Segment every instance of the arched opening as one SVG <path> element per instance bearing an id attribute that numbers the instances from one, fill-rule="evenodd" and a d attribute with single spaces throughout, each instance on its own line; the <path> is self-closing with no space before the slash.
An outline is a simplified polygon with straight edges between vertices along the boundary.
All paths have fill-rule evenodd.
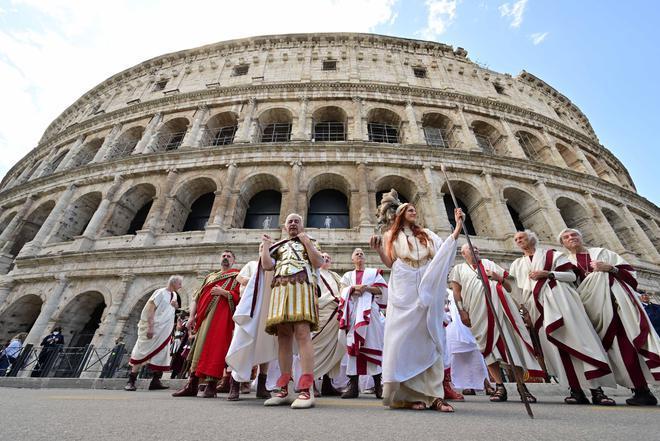
<path id="1" fill-rule="evenodd" d="M 556 205 L 560 212 L 560 214 L 567 227 L 580 230 L 583 236 L 584 243 L 588 246 L 596 246 L 601 245 L 598 241 L 597 237 L 593 230 L 593 220 L 589 215 L 586 209 L 576 202 L 566 197 L 559 197 L 556 201 Z"/>
<path id="2" fill-rule="evenodd" d="M 541 205 L 533 196 L 526 192 L 515 188 L 506 188 L 503 192 L 503 196 L 506 201 L 507 207 L 518 232 L 527 229 L 534 231 L 542 240 L 553 240 L 552 231 L 548 223 L 543 214 Z"/>
<path id="3" fill-rule="evenodd" d="M 189 123 L 186 118 L 175 118 L 163 124 L 159 131 L 154 151 L 157 152 L 177 150 L 181 145 L 187 132 Z"/>
<path id="4" fill-rule="evenodd" d="M 368 139 L 371 142 L 386 143 L 400 143 L 401 136 L 400 132 L 401 124 L 401 118 L 394 112 L 388 109 L 376 108 L 369 111 L 367 117 Z"/>
<path id="5" fill-rule="evenodd" d="M 163 232 L 169 233 L 174 232 L 204 230 L 211 214 L 217 188 L 215 183 L 212 179 L 205 177 L 201 177 L 189 181 L 180 186 L 172 200 L 171 208 L 163 228 Z"/>
<path id="6" fill-rule="evenodd" d="M 496 146 L 498 146 L 502 139 L 501 133 L 493 126 L 483 121 L 474 121 L 471 126 L 471 129 L 474 135 L 477 145 L 482 152 L 488 154 L 493 154 L 499 151 Z"/>
<path id="7" fill-rule="evenodd" d="M 3 344 L 11 339 L 12 337 L 21 332 L 29 332 L 40 313 L 43 302 L 39 296 L 35 295 L 25 295 L 12 303 L 0 316 L 0 344 Z"/>
<path id="8" fill-rule="evenodd" d="M 462 208 L 465 213 L 467 213 L 466 224 L 469 233 L 480 236 L 489 236 L 493 234 L 490 222 L 490 215 L 488 205 L 482 195 L 474 186 L 463 181 L 452 181 L 451 184 L 457 200 L 459 208 Z M 453 226 L 455 225 L 454 214 L 454 210 L 455 206 L 448 190 L 446 182 L 442 187 L 443 199 L 449 223 Z"/>
<path id="9" fill-rule="evenodd" d="M 573 149 L 568 147 L 561 144 L 556 144 L 557 149 L 567 166 L 571 169 L 575 171 L 583 173 L 586 171 L 583 166 L 583 165 L 576 154 Z"/>
<path id="10" fill-rule="evenodd" d="M 129 129 L 120 135 L 117 140 L 110 149 L 106 157 L 107 160 L 115 159 L 125 157 L 131 155 L 135 147 L 140 140 L 144 131 L 144 127 L 134 127 Z"/>
<path id="11" fill-rule="evenodd" d="M 198 197 L 192 204 L 187 218 L 182 231 L 204 231 L 209 220 L 212 209 L 215 199 L 215 192 L 209 192 Z"/>
<path id="12" fill-rule="evenodd" d="M 269 228 L 278 228 L 281 221 L 281 192 L 282 184 L 276 176 L 268 174 L 258 174 L 249 177 L 245 180 L 240 190 L 240 195 L 237 201 L 232 220 L 232 226 L 235 228 L 251 228 L 260 229 L 265 228 L 263 223 Z M 255 200 L 253 200 L 260 192 L 272 191 L 275 193 L 266 193 Z M 251 220 L 247 220 L 249 207 L 253 208 L 249 211 L 253 216 Z M 259 204 L 259 210 L 253 211 L 258 207 L 251 204 Z M 265 220 L 270 215 L 270 222 Z"/>
<path id="13" fill-rule="evenodd" d="M 290 141 L 293 116 L 290 111 L 284 108 L 274 108 L 265 111 L 259 116 L 258 121 L 260 132 L 260 142 L 267 143 L 282 142 L 286 142 Z"/>
<path id="14" fill-rule="evenodd" d="M 422 121 L 423 129 L 427 145 L 434 147 L 445 148 L 457 148 L 457 145 L 454 134 L 454 125 L 450 118 L 445 115 L 438 113 L 428 113 L 423 116 Z"/>
<path id="15" fill-rule="evenodd" d="M 203 145 L 217 146 L 222 145 L 228 145 L 233 143 L 238 124 L 238 119 L 235 113 L 231 112 L 223 112 L 210 117 L 204 128 Z"/>
<path id="16" fill-rule="evenodd" d="M 1 235 L 4 231 L 9 225 L 17 213 L 18 212 L 14 211 L 4 216 L 0 221 L 0 233 Z"/>
<path id="17" fill-rule="evenodd" d="M 656 250 L 660 253 L 660 239 L 646 222 L 641 219 L 637 218 L 636 217 L 636 221 L 645 234 L 652 243 Z"/>
<path id="18" fill-rule="evenodd" d="M 65 338 L 65 345 L 72 347 L 83 347 L 91 342 L 100 323 L 106 306 L 103 295 L 99 292 L 95 291 L 90 291 L 78 295 L 71 300 L 61 311 L 57 316 L 56 325 L 62 327 Z"/>
<path id="19" fill-rule="evenodd" d="M 332 189 L 325 189 L 319 191 L 312 196 L 309 202 L 307 217 L 307 227 L 316 228 L 350 228 L 350 222 L 348 202 L 348 198 L 342 192 Z"/>
<path id="20" fill-rule="evenodd" d="M 544 159 L 541 152 L 543 148 L 543 145 L 539 138 L 532 134 L 528 132 L 524 131 L 518 131 L 515 135 L 517 141 L 524 152 L 527 158 L 534 161 L 540 161 Z"/>
<path id="21" fill-rule="evenodd" d="M 266 229 L 277 228 L 280 224 L 279 216 L 280 214 L 282 194 L 279 191 L 271 190 L 265 190 L 256 194 L 249 200 L 244 223 L 243 228 L 252 229 Z"/>
<path id="22" fill-rule="evenodd" d="M 326 106 L 318 109 L 312 114 L 313 124 L 313 141 L 346 141 L 346 128 L 347 116 L 344 110 L 335 106 Z"/>
<path id="23" fill-rule="evenodd" d="M 620 215 L 608 208 L 605 207 L 601 209 L 603 214 L 626 250 L 632 251 L 638 254 L 643 254 L 643 249 L 640 245 L 635 233 L 631 226 L 626 223 Z"/>
<path id="24" fill-rule="evenodd" d="M 65 150 L 58 153 L 52 161 L 46 166 L 41 174 L 41 178 L 42 177 L 50 175 L 55 172 L 67 154 L 68 154 L 69 150 Z"/>
<path id="25" fill-rule="evenodd" d="M 79 198 L 71 205 L 67 209 L 61 219 L 51 240 L 53 242 L 69 241 L 82 234 L 89 223 L 93 215 L 100 204 L 102 197 L 100 192 L 91 192 Z"/>
<path id="26" fill-rule="evenodd" d="M 155 188 L 150 184 L 140 184 L 125 192 L 114 206 L 113 214 L 104 229 L 103 236 L 119 236 L 127 234 L 133 234 L 142 228 L 147 217 L 156 193 Z"/>
<path id="27" fill-rule="evenodd" d="M 44 203 L 32 211 L 26 218 L 18 234 L 10 251 L 11 256 L 16 256 L 27 242 L 32 241 L 51 212 L 55 205 L 55 201 L 49 201 Z"/>
<path id="28" fill-rule="evenodd" d="M 85 165 L 91 162 L 94 158 L 103 144 L 105 138 L 96 138 L 85 143 L 75 155 L 72 159 L 70 164 L 70 168 L 80 167 Z"/>

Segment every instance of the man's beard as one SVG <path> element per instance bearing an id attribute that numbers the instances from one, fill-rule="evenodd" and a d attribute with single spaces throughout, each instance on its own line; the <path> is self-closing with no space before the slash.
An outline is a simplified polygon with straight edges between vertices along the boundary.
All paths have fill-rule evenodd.
<path id="1" fill-rule="evenodd" d="M 221 264 L 223 266 L 229 266 L 229 262 L 228 259 L 222 259 Z"/>

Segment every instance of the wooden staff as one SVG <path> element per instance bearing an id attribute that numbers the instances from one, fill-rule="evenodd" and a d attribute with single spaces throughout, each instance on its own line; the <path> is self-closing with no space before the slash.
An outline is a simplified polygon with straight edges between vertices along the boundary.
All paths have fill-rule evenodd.
<path id="1" fill-rule="evenodd" d="M 467 218 L 467 209 L 462 224 L 463 235 L 464 234 L 473 259 L 478 264 L 478 268 L 477 274 L 483 285 L 486 295 L 486 299 L 489 307 L 493 312 L 495 322 L 502 339 L 507 359 L 513 362 L 512 356 L 504 335 L 502 326 L 498 317 L 491 298 L 488 294 L 491 291 L 487 280 L 482 276 L 482 272 L 479 266 L 479 262 L 476 256 L 465 222 Z M 517 386 L 519 392 L 529 417 L 533 419 L 534 417 L 531 407 L 526 395 L 523 380 L 516 367 L 512 364 L 511 366 Z M 441 163 L 441 169 L 443 173 L 451 196 L 454 204 L 455 208 L 459 207 L 458 202 L 456 198 L 447 175 L 445 166 Z"/>

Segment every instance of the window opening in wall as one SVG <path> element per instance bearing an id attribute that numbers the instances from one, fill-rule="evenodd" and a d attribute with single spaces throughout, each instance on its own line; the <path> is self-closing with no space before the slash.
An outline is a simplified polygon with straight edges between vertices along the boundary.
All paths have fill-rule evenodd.
<path id="1" fill-rule="evenodd" d="M 182 231 L 204 231 L 207 225 L 215 198 L 215 192 L 209 192 L 199 197 L 192 205 L 184 226 Z"/>
<path id="2" fill-rule="evenodd" d="M 249 70 L 249 65 L 247 64 L 243 64 L 235 66 L 234 67 L 232 71 L 232 76 L 243 76 L 247 74 Z"/>
<path id="3" fill-rule="evenodd" d="M 399 133 L 397 128 L 389 124 L 372 122 L 373 123 L 368 123 L 368 131 L 369 141 L 373 142 L 386 143 L 398 143 L 399 141 L 398 137 Z"/>
<path id="4" fill-rule="evenodd" d="M 516 136 L 519 144 L 523 150 L 528 159 L 532 160 L 533 159 L 537 159 L 536 149 L 534 147 L 534 142 L 532 138 L 525 133 L 518 133 Z"/>
<path id="5" fill-rule="evenodd" d="M 291 123 L 273 123 L 265 126 L 262 131 L 261 142 L 267 143 L 276 142 L 287 142 L 290 140 L 291 128 Z"/>
<path id="6" fill-rule="evenodd" d="M 185 137 L 186 131 L 183 132 L 171 133 L 164 137 L 164 143 L 163 141 L 165 151 L 170 151 L 178 149 L 181 145 Z"/>
<path id="7" fill-rule="evenodd" d="M 427 78 L 427 72 L 426 68 L 422 67 L 413 67 L 413 72 L 416 78 Z"/>
<path id="8" fill-rule="evenodd" d="M 506 205 L 509 212 L 511 218 L 517 231 L 523 231 L 526 229 L 525 228 L 520 218 L 520 216 L 516 209 L 511 206 L 511 205 L 507 203 Z"/>
<path id="9" fill-rule="evenodd" d="M 148 214 L 151 208 L 153 201 L 149 201 L 148 203 L 144 205 L 141 209 L 137 211 L 132 221 L 126 234 L 129 235 L 135 235 L 138 231 L 142 229 L 146 220 Z"/>
<path id="10" fill-rule="evenodd" d="M 160 80 L 154 84 L 152 91 L 157 92 L 157 91 L 161 91 L 165 89 L 167 85 L 169 80 Z"/>
<path id="11" fill-rule="evenodd" d="M 443 197 L 443 200 L 449 222 L 454 229 L 456 224 L 454 217 L 454 209 L 456 208 L 453 202 L 451 195 L 446 193 Z M 471 218 L 468 214 L 464 222 L 467 230 L 468 234 L 476 236 L 477 235 L 473 224 Z M 458 206 L 466 213 L 469 213 L 466 205 L 460 198 L 457 198 Z"/>
<path id="12" fill-rule="evenodd" d="M 489 154 L 493 154 L 494 150 L 492 143 L 488 137 L 483 135 L 477 134 L 475 134 L 476 141 L 478 146 L 484 153 Z"/>
<path id="13" fill-rule="evenodd" d="M 447 131 L 443 129 L 435 127 L 425 127 L 423 128 L 427 144 L 434 147 L 451 148 L 448 141 L 449 137 Z"/>
<path id="14" fill-rule="evenodd" d="M 238 126 L 226 126 L 218 129 L 218 130 L 213 139 L 211 143 L 213 146 L 224 145 L 232 144 L 234 140 L 234 137 Z"/>
<path id="15" fill-rule="evenodd" d="M 346 136 L 345 125 L 340 122 L 319 122 L 314 124 L 314 135 L 313 139 L 316 141 L 346 141 Z"/>
<path id="16" fill-rule="evenodd" d="M 341 191 L 330 189 L 326 189 L 314 194 L 310 200 L 307 218 L 307 227 L 316 228 L 350 228 L 349 211 L 347 198 Z"/>
<path id="17" fill-rule="evenodd" d="M 501 95 L 506 95 L 504 88 L 501 84 L 497 83 L 493 83 L 493 86 L 497 93 Z"/>
<path id="18" fill-rule="evenodd" d="M 280 192 L 273 190 L 265 190 L 256 194 L 250 199 L 245 218 L 243 228 L 252 229 L 275 229 L 279 227 L 279 216 L 282 196 Z"/>
<path id="19" fill-rule="evenodd" d="M 322 64 L 322 70 L 325 71 L 336 71 L 337 69 L 337 61 L 335 60 L 324 60 Z"/>

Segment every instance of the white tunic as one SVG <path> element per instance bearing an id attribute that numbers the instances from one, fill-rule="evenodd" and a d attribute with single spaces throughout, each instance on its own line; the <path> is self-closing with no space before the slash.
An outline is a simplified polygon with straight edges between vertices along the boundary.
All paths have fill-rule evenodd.
<path id="1" fill-rule="evenodd" d="M 450 281 L 459 285 L 464 307 L 469 315 L 471 323 L 471 330 L 488 365 L 499 361 L 511 364 L 504 349 L 504 341 L 506 342 L 513 358 L 513 364 L 528 370 L 531 376 L 545 376 L 536 359 L 530 335 L 513 301 L 503 288 L 502 284 L 488 279 L 489 293 L 495 312 L 491 311 L 488 305 L 483 284 L 477 273 L 477 269 L 473 268 L 467 263 L 461 263 L 454 267 L 449 277 Z M 488 259 L 482 259 L 481 263 L 485 270 L 489 270 L 503 278 L 508 276 L 504 269 Z M 495 320 L 499 321 L 504 334 L 503 341 Z"/>
<path id="2" fill-rule="evenodd" d="M 347 375 L 376 375 L 381 373 L 385 319 L 381 312 L 381 307 L 385 309 L 387 302 L 387 284 L 379 270 L 372 268 L 366 268 L 361 275 L 361 280 L 357 281 L 359 273 L 355 270 L 345 273 L 341 278 L 340 329 L 340 338 L 345 339 L 348 350 L 348 362 L 346 371 Z M 367 292 L 361 295 L 352 295 L 353 289 L 357 285 L 363 285 L 380 288 L 380 294 L 376 295 Z"/>
<path id="3" fill-rule="evenodd" d="M 319 331 L 313 334 L 312 343 L 314 350 L 314 373 L 316 378 L 328 374 L 333 378 L 339 374 L 341 361 L 346 352 L 346 344 L 338 338 L 339 326 L 338 314 L 340 289 L 340 278 L 338 274 L 326 269 L 320 269 L 320 283 L 321 295 L 318 300 L 319 314 Z"/>
<path id="4" fill-rule="evenodd" d="M 557 377 L 562 385 L 584 388 L 596 388 L 600 386 L 615 386 L 605 351 L 587 316 L 578 294 L 571 284 L 577 276 L 571 271 L 574 267 L 563 254 L 552 250 L 537 249 L 531 260 L 528 256 L 520 257 L 512 263 L 510 271 L 522 293 L 523 303 L 530 315 L 539 339 L 548 373 Z M 536 270 L 548 270 L 554 272 L 556 279 L 555 283 L 547 279 L 536 281 L 529 278 L 530 272 Z M 574 370 L 575 380 L 570 379 Z"/>
<path id="5" fill-rule="evenodd" d="M 422 401 L 429 406 L 435 398 L 442 398 L 444 394 L 442 382 L 444 377 L 443 355 L 444 351 L 444 332 L 443 322 L 445 314 L 444 308 L 447 284 L 447 277 L 456 253 L 456 241 L 451 235 L 444 242 L 433 232 L 425 230 L 433 242 L 429 250 L 417 251 L 424 248 L 416 238 L 411 237 L 408 243 L 402 232 L 397 239 L 401 246 L 395 246 L 397 257 L 393 264 L 389 283 L 387 321 L 384 337 L 383 370 L 384 394 L 384 404 L 390 406 L 399 406 L 402 401 Z M 399 251 L 405 256 L 426 254 L 434 258 L 419 267 L 410 266 L 399 257 Z"/>
<path id="6" fill-rule="evenodd" d="M 147 362 L 150 369 L 154 370 L 165 371 L 170 369 L 170 356 L 169 345 L 173 331 L 176 309 L 171 305 L 171 301 L 175 298 L 175 294 L 166 288 L 156 289 L 143 308 L 138 326 L 138 339 L 132 351 L 129 363 L 132 365 L 140 365 Z M 148 310 L 150 302 L 155 305 L 155 310 L 153 332 L 154 334 L 152 338 L 147 338 L 148 324 Z"/>
<path id="7" fill-rule="evenodd" d="M 641 387 L 641 384 L 635 385 L 635 377 L 639 383 L 660 383 L 660 340 L 649 319 L 635 291 L 636 286 L 635 271 L 621 256 L 609 250 L 601 248 L 591 248 L 587 250 L 591 261 L 602 261 L 620 269 L 616 276 L 605 272 L 591 272 L 591 268 L 583 268 L 584 264 L 579 265 L 582 270 L 589 269 L 579 286 L 578 290 L 586 311 L 607 352 L 610 364 L 618 384 L 628 388 Z M 576 255 L 569 255 L 569 259 L 577 265 Z M 638 358 L 638 364 L 634 364 L 632 356 Z M 626 348 L 622 352 L 621 343 Z M 614 305 L 616 305 L 616 321 Z M 621 341 L 622 336 L 627 342 Z M 623 331 L 622 335 L 616 331 Z"/>

